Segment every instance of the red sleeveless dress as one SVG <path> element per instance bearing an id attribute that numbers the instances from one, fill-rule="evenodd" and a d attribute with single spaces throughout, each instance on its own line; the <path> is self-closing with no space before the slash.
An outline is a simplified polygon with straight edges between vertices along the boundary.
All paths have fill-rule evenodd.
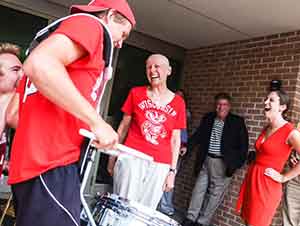
<path id="1" fill-rule="evenodd" d="M 241 217 L 245 220 L 246 223 L 252 226 L 269 226 L 280 202 L 282 194 L 282 184 L 274 181 L 269 177 L 263 174 L 266 168 L 272 168 L 280 172 L 281 172 L 291 152 L 291 147 L 286 142 L 290 133 L 294 128 L 292 124 L 287 123 L 278 129 L 264 141 L 266 131 L 264 130 L 260 135 L 255 143 L 256 153 L 256 161 L 249 166 L 245 179 L 242 184 L 239 197 L 237 203 L 237 211 L 241 213 Z"/>

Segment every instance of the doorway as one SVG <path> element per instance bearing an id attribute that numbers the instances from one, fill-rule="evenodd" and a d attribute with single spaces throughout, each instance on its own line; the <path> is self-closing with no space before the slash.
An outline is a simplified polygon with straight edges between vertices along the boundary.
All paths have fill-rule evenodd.
<path id="1" fill-rule="evenodd" d="M 0 14 L 1 28 L 0 42 L 8 42 L 13 43 L 19 45 L 22 49 L 22 53 L 21 57 L 23 61 L 25 57 L 25 51 L 28 47 L 31 41 L 37 32 L 48 24 L 48 19 L 37 16 L 16 10 L 0 5 Z"/>

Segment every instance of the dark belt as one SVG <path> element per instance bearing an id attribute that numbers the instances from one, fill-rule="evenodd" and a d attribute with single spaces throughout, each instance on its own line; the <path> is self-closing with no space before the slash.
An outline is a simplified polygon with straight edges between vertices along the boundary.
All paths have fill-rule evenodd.
<path id="1" fill-rule="evenodd" d="M 223 156 L 212 153 L 208 153 L 207 155 L 212 158 L 218 158 L 222 159 L 223 157 Z"/>

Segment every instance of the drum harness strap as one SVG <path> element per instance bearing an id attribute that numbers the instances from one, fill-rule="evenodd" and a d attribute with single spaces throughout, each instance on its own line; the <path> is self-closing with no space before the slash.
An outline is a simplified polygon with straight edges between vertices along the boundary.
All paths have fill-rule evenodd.
<path id="1" fill-rule="evenodd" d="M 100 115 L 100 106 L 104 91 L 108 80 L 112 79 L 112 70 L 113 48 L 113 43 L 110 32 L 106 25 L 97 17 L 90 14 L 82 13 L 78 13 L 76 14 L 70 15 L 59 19 L 50 24 L 38 32 L 26 52 L 26 56 L 42 41 L 48 37 L 51 33 L 57 29 L 61 22 L 72 17 L 79 16 L 87 16 L 97 20 L 104 29 L 104 45 L 103 56 L 105 63 L 105 67 L 103 73 L 99 77 L 101 78 L 101 82 L 99 84 L 99 88 L 100 94 L 97 98 L 97 111 Z M 83 177 L 80 190 L 80 197 L 83 208 L 92 226 L 96 226 L 96 225 L 86 201 L 84 197 L 84 193 L 85 187 L 87 183 L 88 177 L 91 170 L 92 164 L 95 158 L 96 150 L 92 145 L 92 140 L 89 140 L 88 145 L 85 152 L 84 158 L 80 172 Z M 70 218 L 74 224 L 74 225 L 79 226 L 78 222 L 77 222 L 68 209 L 64 207 L 62 203 L 55 197 L 47 185 L 42 175 L 39 175 L 40 179 L 44 187 L 50 196 L 57 204 Z M 30 80 L 27 77 L 26 88 Z"/>

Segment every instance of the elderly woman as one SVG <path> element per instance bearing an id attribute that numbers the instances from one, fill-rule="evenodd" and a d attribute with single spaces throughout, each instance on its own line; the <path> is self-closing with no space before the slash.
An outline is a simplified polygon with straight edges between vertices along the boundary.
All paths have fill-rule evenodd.
<path id="1" fill-rule="evenodd" d="M 175 94 L 167 88 L 167 79 L 171 72 L 171 68 L 168 60 L 165 56 L 158 54 L 154 54 L 149 57 L 146 62 L 146 73 L 150 85 L 146 86 L 136 87 L 131 90 L 122 108 L 124 116 L 119 126 L 118 131 L 121 141 L 125 140 L 125 145 L 138 150 L 154 158 L 154 162 L 150 162 L 135 158 L 119 156 L 114 168 L 114 192 L 122 197 L 138 202 L 155 210 L 164 191 L 169 191 L 174 187 L 174 183 L 177 161 L 180 148 L 180 130 L 186 127 L 185 104 L 183 98 Z M 113 161 L 111 158 L 108 165 L 108 170 L 112 175 Z"/>
<path id="2" fill-rule="evenodd" d="M 270 225 L 273 217 L 280 202 L 282 194 L 282 183 L 286 182 L 296 176 L 300 173 L 300 164 L 284 174 L 280 174 L 291 152 L 292 148 L 299 152 L 300 152 L 300 134 L 298 130 L 294 129 L 293 125 L 288 122 L 284 119 L 284 115 L 288 109 L 289 103 L 289 98 L 285 92 L 281 90 L 276 90 L 269 93 L 265 100 L 265 114 L 268 124 L 262 132 L 255 143 L 256 153 L 256 160 L 249 166 L 248 171 L 242 185 L 237 207 L 238 211 L 241 211 L 241 216 L 249 226 L 266 226 Z"/>

